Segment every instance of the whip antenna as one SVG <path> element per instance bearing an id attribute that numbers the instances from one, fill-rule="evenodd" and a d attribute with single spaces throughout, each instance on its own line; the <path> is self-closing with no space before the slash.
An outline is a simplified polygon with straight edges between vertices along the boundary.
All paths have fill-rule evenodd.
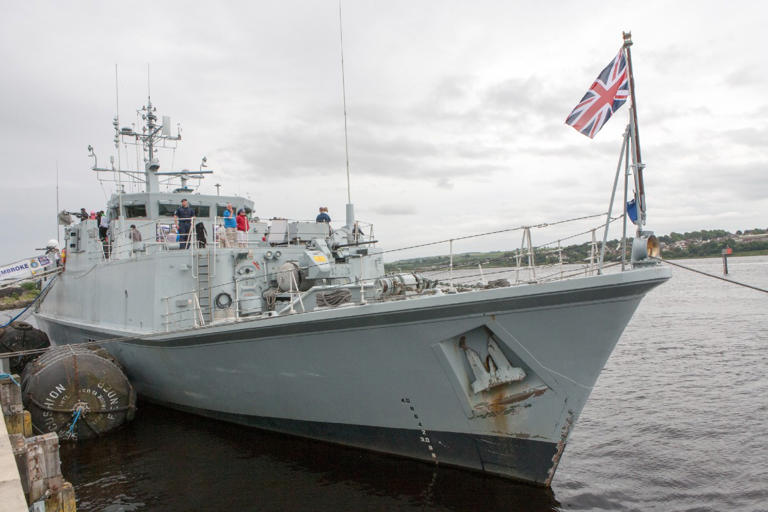
<path id="1" fill-rule="evenodd" d="M 343 101 L 344 121 L 345 147 L 347 184 L 348 202 L 350 205 L 351 203 L 350 170 L 349 165 L 348 135 L 347 122 L 346 96 L 345 85 L 344 57 L 343 52 L 343 32 L 342 17 L 341 0 L 339 0 L 339 16 L 340 38 L 341 60 L 342 82 Z"/>
<path id="2" fill-rule="evenodd" d="M 57 222 L 56 226 L 57 236 L 57 242 L 59 243 L 59 247 L 61 247 L 60 231 L 59 227 L 58 216 L 60 211 L 59 196 L 59 164 L 57 159 L 56 161 L 56 206 Z"/>

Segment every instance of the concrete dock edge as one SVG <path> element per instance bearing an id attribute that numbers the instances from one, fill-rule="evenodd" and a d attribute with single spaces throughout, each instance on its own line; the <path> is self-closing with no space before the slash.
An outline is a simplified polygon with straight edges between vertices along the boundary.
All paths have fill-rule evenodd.
<path id="1" fill-rule="evenodd" d="M 15 458 L 9 436 L 4 415 L 0 414 L 3 418 L 0 421 L 0 502 L 2 510 L 10 512 L 14 511 L 27 512 L 28 508 Z"/>

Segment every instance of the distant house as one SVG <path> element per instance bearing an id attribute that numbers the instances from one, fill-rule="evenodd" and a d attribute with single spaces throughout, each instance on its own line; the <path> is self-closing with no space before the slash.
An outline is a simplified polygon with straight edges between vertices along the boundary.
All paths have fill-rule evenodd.
<path id="1" fill-rule="evenodd" d="M 740 240 L 744 242 L 748 242 L 761 241 L 768 240 L 768 233 L 764 233 L 762 234 L 747 234 L 741 235 Z"/>

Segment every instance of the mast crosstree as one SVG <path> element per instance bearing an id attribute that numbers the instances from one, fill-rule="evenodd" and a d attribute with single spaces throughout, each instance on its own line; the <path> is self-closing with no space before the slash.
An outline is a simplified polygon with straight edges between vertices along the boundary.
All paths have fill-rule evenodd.
<path id="1" fill-rule="evenodd" d="M 111 168 L 99 167 L 96 155 L 92 146 L 88 145 L 89 155 L 95 160 L 91 170 L 102 173 L 106 172 L 116 174 L 115 182 L 122 183 L 120 177 L 125 174 L 134 182 L 145 183 L 145 192 L 150 193 L 159 192 L 161 177 L 173 178 L 180 177 L 181 185 L 180 191 L 192 190 L 187 188 L 188 179 L 202 179 L 204 174 L 212 174 L 213 170 L 204 170 L 207 166 L 207 158 L 203 157 L 199 168 L 196 172 L 187 169 L 176 171 L 160 171 L 159 149 L 166 149 L 175 150 L 181 138 L 181 127 L 177 125 L 176 135 L 172 135 L 171 117 L 167 116 L 162 116 L 162 121 L 158 122 L 157 108 L 153 105 L 149 96 L 146 104 L 136 112 L 144 122 L 140 133 L 132 127 L 120 127 L 118 115 L 114 116 L 113 125 L 115 132 L 114 143 L 119 152 L 119 144 L 141 146 L 145 155 L 144 160 L 144 169 L 122 169 L 118 159 L 118 168 L 114 164 L 114 157 L 109 158 L 112 164 Z M 119 186 L 118 193 L 123 194 L 122 186 Z"/>

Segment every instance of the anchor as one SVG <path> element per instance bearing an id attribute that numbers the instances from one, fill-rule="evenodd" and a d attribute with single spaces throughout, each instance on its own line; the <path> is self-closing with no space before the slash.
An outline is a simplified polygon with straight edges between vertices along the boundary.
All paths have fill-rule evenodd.
<path id="1" fill-rule="evenodd" d="M 464 338 L 461 339 L 460 346 L 464 351 L 475 378 L 472 384 L 472 388 L 475 394 L 485 391 L 503 384 L 522 381 L 526 376 L 525 371 L 521 368 L 512 366 L 506 357 L 493 339 L 489 337 L 487 346 L 488 350 L 488 355 L 484 362 L 476 351 L 466 346 Z"/>

